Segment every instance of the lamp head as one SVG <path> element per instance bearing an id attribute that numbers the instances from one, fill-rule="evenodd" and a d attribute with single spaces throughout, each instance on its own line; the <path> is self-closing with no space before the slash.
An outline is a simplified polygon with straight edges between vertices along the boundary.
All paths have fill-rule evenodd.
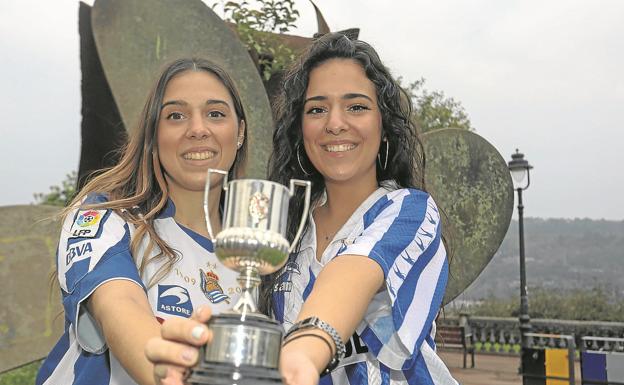
<path id="1" fill-rule="evenodd" d="M 512 160 L 508 162 L 508 167 L 511 173 L 514 183 L 515 188 L 518 189 L 524 190 L 528 188 L 530 183 L 529 170 L 533 168 L 524 157 L 524 154 L 520 153 L 517 148 L 516 151 L 512 156 Z"/>

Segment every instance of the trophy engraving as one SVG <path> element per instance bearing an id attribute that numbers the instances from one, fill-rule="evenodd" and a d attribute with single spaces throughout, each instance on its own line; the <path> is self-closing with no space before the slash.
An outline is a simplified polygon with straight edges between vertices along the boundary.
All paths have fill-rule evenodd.
<path id="1" fill-rule="evenodd" d="M 266 215 L 268 210 L 269 198 L 265 195 L 260 192 L 256 192 L 251 198 L 249 204 L 249 212 L 252 217 L 255 221 L 256 224 L 261 220 L 266 218 Z"/>
<path id="2" fill-rule="evenodd" d="M 299 240 L 307 219 L 310 202 L 311 181 L 290 180 L 290 188 L 271 181 L 252 179 L 227 180 L 227 171 L 208 169 L 204 195 L 204 212 L 206 216 L 207 229 L 213 243 L 217 257 L 226 267 L 239 272 L 238 281 L 242 289 L 242 295 L 231 311 L 212 317 L 208 324 L 213 333 L 212 342 L 202 347 L 199 361 L 188 381 L 191 384 L 241 385 L 246 384 L 255 385 L 282 384 L 278 370 L 279 356 L 283 329 L 279 323 L 257 312 L 253 293 L 260 283 L 260 276 L 274 272 L 282 267 Z M 212 174 L 222 174 L 225 195 L 221 230 L 215 237 L 209 217 L 209 192 L 211 188 L 210 178 Z M 286 239 L 288 207 L 297 185 L 306 188 L 302 219 L 292 243 Z"/>

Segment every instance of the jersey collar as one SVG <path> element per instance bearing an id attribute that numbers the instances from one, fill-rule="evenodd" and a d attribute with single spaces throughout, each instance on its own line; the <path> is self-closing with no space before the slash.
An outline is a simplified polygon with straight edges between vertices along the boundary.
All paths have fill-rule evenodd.
<path id="1" fill-rule="evenodd" d="M 359 222 L 366 211 L 372 207 L 377 200 L 389 192 L 397 189 L 398 187 L 394 181 L 384 181 L 374 192 L 369 195 L 366 199 L 356 210 L 336 234 L 333 239 L 332 243 L 337 241 L 346 239 L 350 234 L 355 224 Z M 300 251 L 302 251 L 309 248 L 314 249 L 316 248 L 316 227 L 312 213 L 318 207 L 326 203 L 327 199 L 327 194 L 325 189 L 322 195 L 313 205 L 309 213 L 308 221 L 309 225 L 306 231 L 300 241 L 301 244 Z"/>

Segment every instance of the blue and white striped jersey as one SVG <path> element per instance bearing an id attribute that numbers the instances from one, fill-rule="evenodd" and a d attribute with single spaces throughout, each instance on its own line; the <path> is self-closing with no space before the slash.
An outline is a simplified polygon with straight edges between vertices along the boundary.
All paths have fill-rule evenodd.
<path id="1" fill-rule="evenodd" d="M 156 318 L 160 321 L 173 316 L 189 317 L 198 305 L 209 304 L 215 314 L 230 308 L 239 297 L 240 288 L 236 280 L 237 274 L 223 266 L 213 253 L 212 243 L 202 236 L 174 222 L 175 207 L 170 200 L 167 207 L 154 222 L 155 229 L 165 242 L 177 251 L 181 257 L 173 266 L 172 270 L 148 289 L 148 284 L 164 261 L 150 263 L 141 277 L 137 268 L 148 240 L 143 241 L 136 263 L 130 252 L 130 242 L 135 232 L 134 227 L 111 210 L 77 210 L 67 217 L 63 225 L 57 253 L 57 268 L 65 314 L 65 332 L 45 361 L 38 374 L 36 384 L 91 385 L 131 385 L 135 384 L 108 348 L 97 324 L 89 313 L 85 301 L 100 285 L 111 280 L 130 280 L 145 289 Z M 85 203 L 105 202 L 104 196 L 90 196 Z"/>
<path id="2" fill-rule="evenodd" d="M 287 330 L 293 325 L 302 306 L 314 286 L 315 280 L 326 263 L 339 255 L 361 255 L 372 259 L 380 265 L 384 272 L 386 289 L 375 295 L 355 333 L 347 344 L 347 355 L 330 375 L 321 378 L 321 384 L 345 385 L 382 384 L 394 385 L 405 384 L 445 384 L 453 385 L 457 384 L 435 351 L 435 318 L 440 308 L 448 277 L 448 265 L 445 249 L 441 239 L 440 215 L 432 198 L 425 192 L 413 189 L 399 189 L 392 191 L 382 186 L 364 201 L 336 235 L 323 254 L 320 262 L 316 260 L 316 239 L 314 222 L 310 214 L 311 226 L 302 239 L 299 253 L 291 258 L 279 277 L 274 292 L 274 314 Z"/>

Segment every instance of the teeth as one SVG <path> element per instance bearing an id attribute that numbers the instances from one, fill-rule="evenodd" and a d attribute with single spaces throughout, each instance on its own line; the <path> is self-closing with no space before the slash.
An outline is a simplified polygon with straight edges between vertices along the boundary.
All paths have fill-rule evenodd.
<path id="1" fill-rule="evenodd" d="M 342 152 L 351 150 L 355 148 L 357 146 L 354 144 L 342 144 L 338 145 L 326 145 L 325 147 L 326 151 L 331 152 Z"/>
<path id="2" fill-rule="evenodd" d="M 187 153 L 183 155 L 183 158 L 187 160 L 204 160 L 213 158 L 215 155 L 215 153 L 211 151 L 205 151 L 203 152 L 193 152 Z"/>

